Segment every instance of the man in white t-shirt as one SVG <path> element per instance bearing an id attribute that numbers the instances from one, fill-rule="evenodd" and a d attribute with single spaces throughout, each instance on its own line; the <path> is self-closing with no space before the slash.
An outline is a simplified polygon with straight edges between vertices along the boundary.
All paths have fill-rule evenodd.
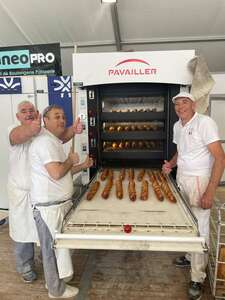
<path id="1" fill-rule="evenodd" d="M 212 207 L 216 189 L 219 183 L 224 170 L 224 152 L 220 142 L 216 123 L 208 116 L 199 114 L 195 110 L 195 98 L 190 94 L 185 92 L 181 92 L 172 99 L 175 106 L 175 110 L 179 120 L 174 124 L 173 141 L 177 146 L 177 152 L 169 161 L 165 161 L 162 169 L 166 174 L 170 173 L 173 167 L 177 166 L 177 183 L 189 201 L 191 207 L 194 214 L 197 219 L 200 236 L 205 237 L 206 243 L 209 244 L 209 226 L 210 208 Z M 176 259 L 175 262 L 177 266 L 184 266 L 191 265 L 191 280 L 189 290 L 189 299 L 194 300 L 200 299 L 202 294 L 202 285 L 206 276 L 206 268 L 208 260 L 208 254 L 191 253 Z"/>
<path id="2" fill-rule="evenodd" d="M 88 156 L 84 162 L 78 165 L 78 155 L 71 151 L 67 157 L 63 150 L 61 138 L 65 130 L 66 121 L 64 111 L 59 107 L 54 105 L 45 109 L 43 113 L 43 118 L 45 126 L 44 132 L 33 141 L 29 150 L 29 155 L 31 167 L 31 199 L 34 209 L 34 215 L 42 252 L 43 265 L 46 283 L 49 293 L 49 298 L 67 298 L 75 296 L 78 292 L 77 288 L 66 284 L 61 278 L 70 277 L 73 273 L 72 264 L 70 256 L 67 249 L 52 249 L 54 237 L 56 231 L 60 232 L 65 214 L 71 209 L 72 205 L 73 186 L 72 175 L 84 169 L 91 167 L 94 162 Z M 64 272 L 64 276 L 60 275 Z"/>

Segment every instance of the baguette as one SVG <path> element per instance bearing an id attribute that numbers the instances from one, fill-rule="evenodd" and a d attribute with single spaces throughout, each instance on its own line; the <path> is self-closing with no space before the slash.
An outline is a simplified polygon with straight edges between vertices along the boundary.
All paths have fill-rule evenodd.
<path id="1" fill-rule="evenodd" d="M 159 201 L 163 201 L 164 199 L 163 195 L 161 191 L 160 186 L 156 178 L 153 173 L 149 171 L 148 173 L 150 180 L 152 184 L 152 187 L 156 196 Z"/>
<path id="2" fill-rule="evenodd" d="M 100 183 L 101 182 L 97 181 L 95 182 L 91 185 L 89 190 L 86 196 L 86 199 L 89 200 L 89 201 L 93 199 L 93 198 L 97 192 L 100 186 Z"/>
<path id="3" fill-rule="evenodd" d="M 108 199 L 113 183 L 113 179 L 109 177 L 103 191 L 102 192 L 101 196 L 103 197 L 101 198 Z"/>
<path id="4" fill-rule="evenodd" d="M 141 188 L 141 192 L 140 199 L 143 200 L 147 200 L 148 198 L 148 182 L 147 180 L 143 180 L 142 183 Z"/>
<path id="5" fill-rule="evenodd" d="M 134 178 L 134 169 L 130 168 L 128 171 L 128 178 L 129 180 L 133 180 Z"/>
<path id="6" fill-rule="evenodd" d="M 161 187 L 164 194 L 169 201 L 173 203 L 176 203 L 177 201 L 170 188 L 167 181 L 166 177 L 160 172 L 158 172 L 158 177 L 161 183 Z"/>
<path id="7" fill-rule="evenodd" d="M 142 180 L 145 174 L 145 169 L 141 169 L 137 176 L 137 180 L 139 181 L 143 181 Z"/>
<path id="8" fill-rule="evenodd" d="M 132 179 L 131 181 L 129 181 L 128 187 L 128 191 L 129 197 L 131 201 L 135 201 L 136 199 L 136 194 L 135 183 Z"/>
<path id="9" fill-rule="evenodd" d="M 118 199 L 122 199 L 123 197 L 123 190 L 122 181 L 121 179 L 117 179 L 116 182 L 116 196 Z"/>
<path id="10" fill-rule="evenodd" d="M 101 174 L 100 178 L 102 181 L 106 181 L 104 180 L 108 177 L 109 171 L 109 169 L 104 169 Z"/>
<path id="11" fill-rule="evenodd" d="M 125 178 L 126 174 L 126 170 L 123 168 L 122 170 L 121 168 L 119 175 L 119 179 L 123 181 Z"/>

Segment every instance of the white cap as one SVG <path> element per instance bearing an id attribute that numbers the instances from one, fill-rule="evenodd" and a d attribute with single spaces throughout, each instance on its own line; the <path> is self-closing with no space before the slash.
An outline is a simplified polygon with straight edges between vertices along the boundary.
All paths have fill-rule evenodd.
<path id="1" fill-rule="evenodd" d="M 194 102 L 196 101 L 192 94 L 185 92 L 181 92 L 172 98 L 172 102 L 175 103 L 175 100 L 178 98 L 187 98 Z"/>

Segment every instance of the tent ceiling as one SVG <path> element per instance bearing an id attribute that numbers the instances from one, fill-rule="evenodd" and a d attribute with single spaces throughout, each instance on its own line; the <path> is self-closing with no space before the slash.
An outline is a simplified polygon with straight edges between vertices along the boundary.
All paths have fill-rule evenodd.
<path id="1" fill-rule="evenodd" d="M 74 44 L 78 45 L 78 52 L 114 51 L 119 50 L 156 50 L 179 49 L 196 49 L 197 53 L 201 53 L 206 57 L 211 71 L 216 72 L 225 72 L 225 0 L 219 0 L 172 0 L 168 1 L 162 0 L 118 0 L 117 5 L 101 4 L 101 0 L 48 0 L 44 1 L 32 0 L 0 0 L 0 46 L 4 46 L 61 42 L 62 57 L 72 53 Z M 65 57 L 65 65 L 70 64 L 70 60 Z"/>

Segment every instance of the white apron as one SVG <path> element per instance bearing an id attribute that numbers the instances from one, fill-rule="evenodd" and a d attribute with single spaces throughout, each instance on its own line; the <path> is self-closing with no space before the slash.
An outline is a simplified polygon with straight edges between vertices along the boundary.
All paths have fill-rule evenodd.
<path id="1" fill-rule="evenodd" d="M 177 181 L 178 185 L 184 193 L 187 198 L 188 198 L 189 202 L 192 207 L 200 207 L 200 202 L 201 198 L 205 191 L 208 185 L 209 181 L 209 177 L 207 176 L 187 176 L 178 174 L 177 177 Z"/>
<path id="2" fill-rule="evenodd" d="M 38 236 L 35 222 L 33 217 L 33 213 L 31 205 L 30 196 L 29 191 L 16 188 L 13 184 L 8 184 L 9 209 L 9 232 L 10 236 L 14 241 L 19 242 L 38 242 Z"/>
<path id="3" fill-rule="evenodd" d="M 72 201 L 68 201 L 61 204 L 48 206 L 37 206 L 37 208 L 40 212 L 42 218 L 48 227 L 50 231 L 53 238 L 54 240 L 55 236 L 55 232 L 61 232 L 63 221 L 65 215 L 72 206 Z M 70 252 L 70 249 L 63 249 L 59 248 L 61 249 L 55 249 L 55 252 L 57 261 L 57 265 L 59 274 L 59 278 L 64 278 L 69 277 L 73 275 L 73 267 L 72 260 Z"/>

